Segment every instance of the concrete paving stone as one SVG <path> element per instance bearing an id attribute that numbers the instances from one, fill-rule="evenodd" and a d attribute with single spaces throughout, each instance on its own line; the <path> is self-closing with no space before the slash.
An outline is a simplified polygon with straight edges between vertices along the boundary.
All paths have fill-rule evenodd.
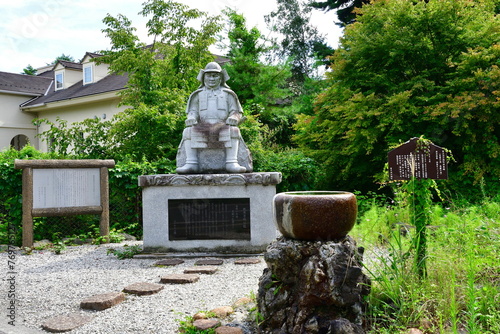
<path id="1" fill-rule="evenodd" d="M 125 294 L 122 292 L 111 292 L 109 293 L 99 294 L 87 298 L 80 303 L 80 307 L 83 309 L 98 310 L 103 310 L 109 308 L 118 304 L 125 300 Z"/>
<path id="2" fill-rule="evenodd" d="M 219 259 L 205 259 L 203 260 L 199 260 L 194 263 L 195 266 L 219 266 L 223 264 L 224 262 L 223 260 Z"/>
<path id="3" fill-rule="evenodd" d="M 87 323 L 91 321 L 93 317 L 89 315 L 78 313 L 71 313 L 71 314 L 55 316 L 47 320 L 42 324 L 42 328 L 47 331 L 53 333 L 60 333 L 70 331 Z"/>
<path id="4" fill-rule="evenodd" d="M 234 264 L 240 265 L 257 264 L 261 262 L 261 259 L 255 258 L 246 258 L 244 259 L 238 259 L 234 261 Z"/>
<path id="5" fill-rule="evenodd" d="M 200 275 L 192 274 L 172 274 L 161 277 L 160 282 L 160 283 L 169 284 L 185 284 L 194 283 L 198 281 L 200 277 L 198 276 Z"/>
<path id="6" fill-rule="evenodd" d="M 144 282 L 138 282 L 140 283 L 135 283 L 128 286 L 123 289 L 123 292 L 138 295 L 151 295 L 157 293 L 163 289 L 164 289 L 164 286 L 159 284 Z"/>
<path id="7" fill-rule="evenodd" d="M 196 267 L 191 267 L 184 270 L 184 274 L 213 274 L 217 272 L 218 270 L 218 268 L 214 266 L 198 266 Z"/>
<path id="8" fill-rule="evenodd" d="M 154 263 L 154 266 L 175 266 L 184 263 L 185 261 L 181 259 L 162 259 L 164 260 L 160 260 Z"/>

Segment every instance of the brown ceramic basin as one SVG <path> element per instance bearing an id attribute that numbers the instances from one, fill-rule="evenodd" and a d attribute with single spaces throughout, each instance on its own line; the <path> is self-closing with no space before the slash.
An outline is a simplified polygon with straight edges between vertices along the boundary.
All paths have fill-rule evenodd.
<path id="1" fill-rule="evenodd" d="M 274 198 L 274 212 L 275 222 L 279 230 L 285 237 L 302 240 L 320 240 L 324 241 L 337 240 L 345 237 L 355 224 L 357 213 L 357 203 L 355 195 L 349 192 L 333 191 L 309 191 L 307 192 L 290 192 L 278 193 Z"/>

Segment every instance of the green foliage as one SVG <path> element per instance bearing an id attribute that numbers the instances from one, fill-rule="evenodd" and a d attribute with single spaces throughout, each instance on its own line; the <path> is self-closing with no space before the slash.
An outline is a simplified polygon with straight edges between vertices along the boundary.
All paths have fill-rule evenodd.
<path id="1" fill-rule="evenodd" d="M 204 67 L 206 63 L 214 60 L 207 48 L 215 42 L 215 37 L 221 28 L 218 17 L 210 17 L 205 13 L 174 1 L 150 0 L 143 4 L 143 9 L 139 14 L 145 17 L 149 18 L 146 24 L 148 35 L 154 38 L 153 44 L 147 46 L 139 41 L 131 21 L 121 14 L 116 17 L 109 15 L 102 21 L 109 27 L 102 30 L 110 40 L 112 45 L 111 50 L 100 52 L 105 56 L 94 58 L 96 62 L 109 64 L 112 72 L 119 74 L 127 73 L 128 77 L 127 89 L 120 92 L 122 99 L 121 103 L 136 108 L 143 104 L 149 107 L 156 106 L 161 114 L 170 113 L 176 114 L 184 108 L 184 103 L 188 96 L 198 85 L 196 78 L 199 70 Z M 199 25 L 193 27 L 193 21 L 198 21 Z"/>
<path id="2" fill-rule="evenodd" d="M 135 255 L 140 254 L 142 251 L 142 246 L 140 245 L 132 245 L 134 246 L 125 245 L 122 250 L 118 249 L 114 249 L 110 248 L 107 251 L 107 255 L 111 254 L 116 256 L 117 258 L 121 260 L 131 258 Z"/>
<path id="3" fill-rule="evenodd" d="M 31 75 L 37 75 L 37 71 L 36 69 L 32 67 L 33 66 L 29 64 L 26 68 L 23 69 L 23 73 L 20 74 Z"/>
<path id="4" fill-rule="evenodd" d="M 416 229 L 411 227 L 409 209 L 406 204 L 399 201 L 403 197 L 398 193 L 395 205 L 378 205 L 378 199 L 372 199 L 373 206 L 361 215 L 359 224 L 355 226 L 351 234 L 368 251 L 365 255 L 365 265 L 372 280 L 372 291 L 368 299 L 369 333 L 399 333 L 409 327 L 417 327 L 426 322 L 428 332 L 437 333 L 457 332 L 465 329 L 471 333 L 498 333 L 498 319 L 500 318 L 498 253 L 500 249 L 500 202 L 485 201 L 478 205 L 468 205 L 464 207 L 443 207 L 437 204 L 428 208 L 429 225 L 427 229 L 427 276 L 423 277 L 412 269 L 416 258 L 413 250 L 415 246 Z M 371 201 L 367 196 L 363 201 Z"/>
<path id="5" fill-rule="evenodd" d="M 114 145 L 109 134 L 110 129 L 112 125 L 112 121 L 105 121 L 98 119 L 88 119 L 70 124 L 66 121 L 57 116 L 55 124 L 46 119 L 36 119 L 33 123 L 37 126 L 44 124 L 49 126 L 48 130 L 43 132 L 38 135 L 42 140 L 47 142 L 49 151 L 57 154 L 63 156 L 67 155 L 92 159 L 98 159 L 110 156 Z"/>
<path id="6" fill-rule="evenodd" d="M 228 25 L 227 34 L 227 45 L 222 46 L 228 49 L 227 56 L 232 60 L 223 66 L 231 77 L 230 86 L 236 92 L 242 105 L 247 109 L 253 104 L 261 105 L 265 108 L 270 105 L 275 104 L 277 100 L 282 99 L 289 95 L 286 82 L 291 75 L 290 69 L 285 65 L 267 65 L 261 62 L 261 58 L 267 54 L 271 50 L 266 45 L 260 31 L 255 27 L 248 30 L 246 26 L 246 18 L 232 9 L 227 8 L 224 12 L 227 18 Z"/>
<path id="7" fill-rule="evenodd" d="M 49 64 L 48 62 L 47 65 L 53 65 L 57 63 L 58 61 L 63 60 L 61 61 L 75 62 L 75 58 L 70 55 L 67 55 L 63 53 L 59 56 L 57 56 L 53 62 Z"/>
<path id="8" fill-rule="evenodd" d="M 275 153 L 275 152 L 267 150 L 257 151 L 253 151 L 254 157 L 254 166 L 256 171 L 278 171 L 282 173 L 282 182 L 277 185 L 277 192 L 290 191 L 303 191 L 315 189 L 317 184 L 322 177 L 321 170 L 316 162 L 299 151 L 290 149 Z"/>
<path id="9" fill-rule="evenodd" d="M 190 334 L 214 334 L 216 333 L 214 328 L 210 328 L 205 330 L 202 330 L 198 329 L 193 325 L 194 319 L 192 316 L 186 315 L 183 319 L 179 319 L 175 320 L 179 323 L 179 327 L 178 329 L 179 333 Z M 212 318 L 216 315 L 212 312 L 201 311 L 197 313 L 202 313 L 206 314 L 208 318 Z"/>
<path id="10" fill-rule="evenodd" d="M 142 224 L 142 190 L 138 185 L 138 177 L 142 175 L 164 174 L 173 173 L 175 170 L 175 163 L 167 159 L 162 159 L 155 162 L 141 161 L 143 162 L 134 162 L 131 159 L 117 162 L 114 168 L 109 170 L 110 196 L 110 222 L 112 228 L 126 232 L 141 239 L 143 233 Z"/>
<path id="11" fill-rule="evenodd" d="M 184 123 L 180 114 L 161 114 L 156 106 L 148 107 L 140 104 L 138 107 L 126 110 L 116 115 L 109 121 L 105 121 L 98 119 L 88 119 L 70 124 L 58 117 L 55 124 L 45 119 L 39 119 L 34 122 L 38 125 L 43 124 L 49 125 L 49 129 L 38 135 L 47 142 L 50 150 L 62 155 L 70 155 L 90 159 L 114 159 L 118 160 L 131 159 L 138 161 L 145 159 L 153 161 L 167 158 L 175 159 L 177 148 Z"/>
<path id="12" fill-rule="evenodd" d="M 280 58 L 289 60 L 291 64 L 292 77 L 293 82 L 297 84 L 295 88 L 300 89 L 303 82 L 308 78 L 312 77 L 314 59 L 310 56 L 313 56 L 315 47 L 319 43 L 324 44 L 324 39 L 319 33 L 316 27 L 313 26 L 310 21 L 310 12 L 312 8 L 306 5 L 304 1 L 298 0 L 277 0 L 278 9 L 265 17 L 266 22 L 271 31 L 278 32 L 282 35 L 277 53 Z"/>
<path id="13" fill-rule="evenodd" d="M 365 4 L 369 3 L 371 0 L 327 0 L 323 1 L 313 1 L 311 4 L 312 7 L 327 11 L 336 10 L 337 16 L 340 22 L 341 26 L 354 23 L 356 16 L 356 8 L 361 8 Z"/>
<path id="14" fill-rule="evenodd" d="M 449 173 L 454 181 L 448 184 L 453 192 L 467 191 L 466 178 L 477 183 L 483 176 L 487 181 L 498 180 L 500 172 L 498 168 L 499 136 L 498 73 L 500 29 L 499 17 L 495 15 L 491 1 L 446 0 L 442 1 L 416 1 L 395 0 L 373 2 L 362 7 L 357 22 L 347 27 L 341 46 L 334 54 L 332 69 L 328 74 L 328 88 L 319 95 L 316 101 L 316 114 L 299 116 L 296 140 L 300 147 L 326 167 L 328 184 L 352 189 L 373 190 L 387 159 L 386 155 L 391 145 L 406 141 L 412 137 L 424 135 L 436 144 L 452 151 L 458 163 L 450 167 Z"/>
<path id="15" fill-rule="evenodd" d="M 178 145 L 181 140 L 182 130 L 184 126 L 183 118 L 180 113 L 172 114 L 174 113 L 162 114 L 157 107 L 148 107 L 142 104 L 136 108 L 127 110 L 119 114 L 113 119 L 114 123 L 110 129 L 109 135 L 114 143 L 121 143 L 113 148 L 111 155 L 121 160 L 128 157 L 136 161 L 140 161 L 144 159 L 151 161 L 157 161 L 165 159 L 175 160 Z"/>

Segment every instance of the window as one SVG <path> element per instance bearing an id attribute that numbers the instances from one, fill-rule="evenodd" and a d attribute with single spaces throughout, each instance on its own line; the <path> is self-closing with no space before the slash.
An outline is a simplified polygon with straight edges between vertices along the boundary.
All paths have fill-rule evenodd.
<path id="1" fill-rule="evenodd" d="M 29 144 L 29 139 L 27 136 L 20 134 L 18 135 L 17 135 L 11 140 L 10 145 L 12 147 L 17 150 L 21 150 L 25 145 Z"/>
<path id="2" fill-rule="evenodd" d="M 88 84 L 93 82 L 93 76 L 92 65 L 90 65 L 85 67 L 84 68 L 84 77 L 83 82 L 84 84 Z"/>
<path id="3" fill-rule="evenodd" d="M 64 77 L 63 73 L 58 73 L 55 75 L 56 83 L 56 90 L 64 88 L 63 84 L 64 78 Z"/>

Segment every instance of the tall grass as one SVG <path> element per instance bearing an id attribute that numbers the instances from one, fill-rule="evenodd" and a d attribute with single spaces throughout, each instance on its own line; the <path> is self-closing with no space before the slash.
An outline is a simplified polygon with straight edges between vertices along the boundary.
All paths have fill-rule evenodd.
<path id="1" fill-rule="evenodd" d="M 483 204 L 460 207 L 443 207 L 435 204 L 428 208 L 430 213 L 430 224 L 427 228 L 427 275 L 423 277 L 413 270 L 415 246 L 412 241 L 416 232 L 409 219 L 410 215 L 407 206 L 396 203 L 382 205 L 376 201 L 365 202 L 357 224 L 351 233 L 360 246 L 365 247 L 365 267 L 372 280 L 372 290 L 368 302 L 369 333 L 398 333 L 410 327 L 420 328 L 426 333 L 459 333 L 464 330 L 468 333 L 496 334 L 500 332 L 500 201 L 486 198 Z"/>

